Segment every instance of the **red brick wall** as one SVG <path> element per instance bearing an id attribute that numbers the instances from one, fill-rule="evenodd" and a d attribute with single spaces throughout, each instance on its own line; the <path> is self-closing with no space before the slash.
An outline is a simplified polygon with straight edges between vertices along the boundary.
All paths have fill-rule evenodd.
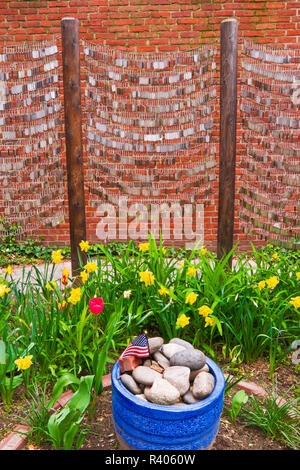
<path id="1" fill-rule="evenodd" d="M 129 2 L 120 0 L 82 0 L 77 1 L 67 0 L 41 0 L 7 1 L 0 0 L 0 43 L 25 42 L 44 39 L 60 33 L 60 20 L 66 16 L 77 17 L 80 21 L 80 34 L 82 38 L 92 40 L 108 46 L 135 51 L 170 51 L 191 48 L 204 43 L 218 42 L 220 21 L 232 16 L 238 19 L 240 38 L 251 38 L 262 43 L 275 44 L 281 47 L 300 47 L 300 5 L 299 1 L 246 1 L 242 0 L 227 2 L 223 0 L 193 0 L 189 2 L 182 0 L 133 0 Z M 217 229 L 217 204 L 205 214 L 205 244 L 215 248 Z M 40 234 L 46 235 L 48 243 L 63 244 L 69 243 L 68 226 L 67 222 L 51 232 L 41 230 Z M 91 208 L 87 207 L 88 240 L 95 242 L 95 226 L 97 221 Z M 235 241 L 240 240 L 242 246 L 248 245 L 241 231 L 236 217 L 235 232 Z M 239 159 L 241 148 L 238 144 L 237 149 Z M 238 136 L 240 131 L 238 126 Z"/>

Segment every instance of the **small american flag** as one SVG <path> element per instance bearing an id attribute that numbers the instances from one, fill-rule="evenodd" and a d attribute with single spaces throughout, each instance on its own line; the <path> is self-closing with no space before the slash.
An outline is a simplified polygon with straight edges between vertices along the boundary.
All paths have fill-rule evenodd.
<path id="1" fill-rule="evenodd" d="M 142 334 L 132 340 L 132 341 L 129 345 L 120 356 L 120 359 L 122 359 L 129 356 L 146 357 L 150 356 L 149 347 L 147 338 L 145 334 Z"/>

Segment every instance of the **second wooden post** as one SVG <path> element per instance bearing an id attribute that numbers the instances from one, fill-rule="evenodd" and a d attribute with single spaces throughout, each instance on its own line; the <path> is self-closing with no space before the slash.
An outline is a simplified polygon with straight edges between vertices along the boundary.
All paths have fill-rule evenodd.
<path id="1" fill-rule="evenodd" d="M 221 42 L 220 65 L 220 131 L 219 156 L 220 160 L 219 165 L 219 194 L 218 227 L 217 254 L 219 259 L 225 254 L 229 253 L 233 246 L 234 214 L 235 190 L 236 145 L 236 127 L 237 105 L 237 66 L 238 44 L 238 23 L 236 19 L 231 18 L 221 22 Z M 232 263 L 231 257 L 229 261 L 230 267 Z"/>
<path id="2" fill-rule="evenodd" d="M 62 49 L 63 71 L 65 125 L 67 172 L 70 232 L 72 273 L 74 277 L 79 274 L 80 268 L 78 256 L 79 244 L 82 240 L 86 240 L 86 225 L 85 208 L 83 154 L 82 143 L 81 93 L 80 88 L 80 61 L 79 38 L 79 24 L 77 18 L 63 18 L 61 22 L 62 40 Z M 86 263 L 86 255 L 81 252 L 80 255 L 83 263 Z"/>

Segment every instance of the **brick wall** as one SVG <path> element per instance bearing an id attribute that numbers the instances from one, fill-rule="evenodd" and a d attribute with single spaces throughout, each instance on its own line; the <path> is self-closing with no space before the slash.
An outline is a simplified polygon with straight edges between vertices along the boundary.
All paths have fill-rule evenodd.
<path id="1" fill-rule="evenodd" d="M 182 50 L 219 40 L 219 23 L 224 19 L 232 16 L 238 19 L 240 38 L 250 38 L 262 43 L 273 44 L 283 47 L 296 48 L 300 47 L 300 5 L 299 1 L 252 1 L 194 0 L 187 2 L 183 0 L 133 0 L 129 2 L 120 0 L 81 0 L 77 1 L 67 0 L 41 0 L 7 1 L 0 0 L 0 44 L 46 39 L 60 33 L 60 20 L 66 16 L 78 17 L 80 24 L 80 37 L 112 47 L 141 52 Z M 205 244 L 210 247 L 215 247 L 217 228 L 217 202 L 205 214 Z M 63 244 L 69 243 L 68 220 L 66 223 L 51 231 L 41 230 L 39 235 L 46 235 L 48 243 Z M 95 232 L 96 220 L 93 208 L 87 207 L 87 217 L 88 237 L 90 241 L 96 242 Z M 240 229 L 236 217 L 235 230 L 235 241 L 239 240 L 241 247 L 247 246 L 248 242 Z M 241 146 L 237 145 L 237 158 L 240 158 Z M 240 131 L 238 126 L 238 136 Z"/>

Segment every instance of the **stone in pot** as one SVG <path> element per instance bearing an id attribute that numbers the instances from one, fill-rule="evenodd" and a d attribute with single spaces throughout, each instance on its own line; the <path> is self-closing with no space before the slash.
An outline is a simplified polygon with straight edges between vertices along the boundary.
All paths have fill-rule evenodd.
<path id="1" fill-rule="evenodd" d="M 132 376 L 128 374 L 122 374 L 120 377 L 120 379 L 123 384 L 129 391 L 135 395 L 141 394 L 142 392 L 141 388 L 138 385 Z"/>
<path id="2" fill-rule="evenodd" d="M 194 349 L 191 343 L 189 343 L 189 342 L 179 338 L 172 338 L 169 343 L 172 344 L 177 344 L 186 348 L 187 349 Z"/>
<path id="3" fill-rule="evenodd" d="M 173 366 L 165 370 L 163 374 L 163 378 L 169 381 L 172 385 L 176 387 L 181 395 L 183 395 L 189 390 L 190 384 L 189 378 L 190 374 L 190 369 L 186 367 L 178 366 Z"/>
<path id="4" fill-rule="evenodd" d="M 161 352 L 157 351 L 157 352 L 153 354 L 153 356 L 156 361 L 159 365 L 160 366 L 165 369 L 171 366 L 169 361 Z"/>
<path id="5" fill-rule="evenodd" d="M 214 389 L 215 385 L 215 379 L 213 375 L 209 373 L 205 372 L 201 372 L 195 377 L 194 382 L 192 388 L 192 393 L 195 398 L 201 400 L 207 397 L 211 394 Z"/>
<path id="6" fill-rule="evenodd" d="M 172 405 L 180 401 L 180 394 L 176 387 L 174 387 L 171 383 L 166 380 L 162 378 L 156 378 L 153 383 L 152 388 L 146 387 L 144 393 L 147 399 L 153 403 L 164 405 Z"/>
<path id="7" fill-rule="evenodd" d="M 185 349 L 178 352 L 173 355 L 170 359 L 170 366 L 183 366 L 188 367 L 192 370 L 200 369 L 204 366 L 206 362 L 206 358 L 204 354 L 200 350 L 192 349 Z"/>
<path id="8" fill-rule="evenodd" d="M 180 345 L 173 343 L 167 343 L 169 344 L 164 344 L 162 347 L 162 353 L 169 359 L 175 354 L 179 352 L 187 350 L 186 349 L 186 348 Z"/>
<path id="9" fill-rule="evenodd" d="M 149 338 L 148 341 L 149 348 L 150 354 L 152 354 L 159 350 L 163 344 L 164 341 L 163 338 L 159 337 L 152 337 L 154 338 Z"/>
<path id="10" fill-rule="evenodd" d="M 196 399 L 192 393 L 191 390 L 188 390 L 183 396 L 182 398 L 185 403 L 188 404 L 194 404 L 199 402 L 200 401 Z"/>
<path id="11" fill-rule="evenodd" d="M 160 373 L 154 370 L 149 367 L 142 366 L 138 366 L 133 370 L 132 375 L 135 381 L 139 383 L 147 386 L 151 386 L 156 378 L 161 378 L 162 376 Z"/>
<path id="12" fill-rule="evenodd" d="M 193 370 L 190 372 L 190 382 L 193 382 L 195 378 L 199 373 L 204 372 L 209 372 L 209 368 L 207 364 L 205 364 L 201 369 Z"/>

